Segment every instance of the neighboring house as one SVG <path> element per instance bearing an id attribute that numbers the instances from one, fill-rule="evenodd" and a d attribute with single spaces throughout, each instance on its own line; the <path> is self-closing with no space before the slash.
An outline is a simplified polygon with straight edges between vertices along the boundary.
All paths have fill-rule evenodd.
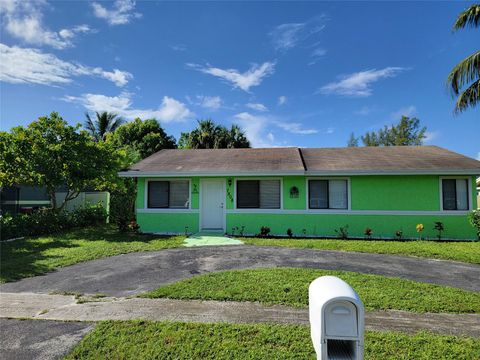
<path id="1" fill-rule="evenodd" d="M 49 207 L 50 203 L 49 197 L 44 187 L 38 187 L 22 185 L 18 185 L 10 187 L 5 187 L 0 189 L 0 209 L 2 214 L 9 213 L 13 215 L 20 213 L 27 213 L 40 208 Z M 108 192 L 92 191 L 86 191 L 80 193 L 77 198 L 67 202 L 64 209 L 67 210 L 72 210 L 77 207 L 82 207 L 88 204 L 96 204 L 102 202 L 108 213 L 109 207 L 109 201 L 110 197 Z M 57 201 L 60 203 L 66 197 L 66 191 L 60 188 L 56 193 Z"/>
<path id="2" fill-rule="evenodd" d="M 466 219 L 468 211 L 477 207 L 475 180 L 480 173 L 480 162 L 456 153 L 434 146 L 409 147 L 295 148 L 180 150 L 163 150 L 141 161 L 118 175 L 137 178 L 136 212 L 138 224 L 143 232 L 167 233 L 193 233 L 203 230 L 217 230 L 222 232 L 247 235 L 258 234 L 262 226 L 269 226 L 272 235 L 286 235 L 289 227 L 295 236 L 336 237 L 335 230 L 348 225 L 349 237 L 363 237 L 366 227 L 373 229 L 373 237 L 394 238 L 397 231 L 401 231 L 404 238 L 435 237 L 434 222 L 443 222 L 445 228 L 444 237 L 455 239 L 475 239 L 475 232 Z M 416 231 L 416 226 L 421 222 L 425 229 L 420 235 Z"/>

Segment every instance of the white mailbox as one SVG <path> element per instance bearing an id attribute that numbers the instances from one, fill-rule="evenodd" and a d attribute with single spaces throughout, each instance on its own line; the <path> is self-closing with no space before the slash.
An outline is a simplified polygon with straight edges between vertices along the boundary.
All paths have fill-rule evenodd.
<path id="1" fill-rule="evenodd" d="M 309 287 L 309 315 L 312 341 L 317 355 L 317 359 L 322 360 L 363 360 L 364 348 L 364 305 L 356 292 L 345 281 L 333 276 L 323 276 L 313 281 Z"/>

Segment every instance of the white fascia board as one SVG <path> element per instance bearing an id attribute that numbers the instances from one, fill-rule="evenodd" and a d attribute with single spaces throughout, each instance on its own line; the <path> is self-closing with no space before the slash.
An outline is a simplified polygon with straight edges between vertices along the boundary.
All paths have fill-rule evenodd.
<path id="1" fill-rule="evenodd" d="M 242 172 L 180 172 L 182 173 L 174 172 L 152 172 L 130 171 L 118 172 L 119 177 L 205 177 L 228 176 L 233 176 L 237 177 L 244 176 L 271 176 L 294 175 L 305 175 L 305 171 L 274 171 L 254 172 L 250 171 Z"/>

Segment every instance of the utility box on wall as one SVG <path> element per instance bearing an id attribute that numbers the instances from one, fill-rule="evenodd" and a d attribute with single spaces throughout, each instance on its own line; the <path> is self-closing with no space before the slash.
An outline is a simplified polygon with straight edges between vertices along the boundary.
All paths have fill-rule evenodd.
<path id="1" fill-rule="evenodd" d="M 317 355 L 317 359 L 326 360 L 363 360 L 364 348 L 364 305 L 356 292 L 345 281 L 333 276 L 324 276 L 315 280 L 310 284 L 309 291 L 309 315 L 312 341 Z"/>

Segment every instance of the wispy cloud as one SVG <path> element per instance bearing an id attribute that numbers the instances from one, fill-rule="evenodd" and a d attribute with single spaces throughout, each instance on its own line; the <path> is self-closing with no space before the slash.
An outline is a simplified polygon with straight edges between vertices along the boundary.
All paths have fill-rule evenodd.
<path id="1" fill-rule="evenodd" d="M 302 124 L 294 122 L 285 121 L 272 115 L 264 114 L 252 114 L 247 112 L 243 112 L 235 115 L 234 117 L 245 131 L 249 139 L 254 147 L 270 147 L 279 146 L 280 144 L 274 141 L 275 138 L 273 128 L 280 129 L 289 133 L 289 134 L 304 135 L 309 135 L 318 133 L 318 130 L 314 129 L 304 128 Z"/>
<path id="2" fill-rule="evenodd" d="M 391 114 L 391 118 L 395 120 L 398 120 L 403 116 L 411 117 L 417 114 L 417 110 L 415 106 L 411 105 L 410 106 L 404 107 L 396 111 Z"/>
<path id="3" fill-rule="evenodd" d="M 426 131 L 425 133 L 425 137 L 423 140 L 425 144 L 432 144 L 433 142 L 433 141 L 437 140 L 440 135 L 440 132 L 438 131 Z"/>
<path id="4" fill-rule="evenodd" d="M 261 65 L 253 64 L 250 69 L 242 73 L 235 69 L 224 69 L 208 66 L 203 66 L 190 63 L 186 65 L 203 73 L 211 75 L 220 78 L 229 83 L 235 88 L 239 88 L 249 93 L 250 88 L 261 84 L 265 77 L 273 74 L 275 69 L 275 62 L 265 62 Z"/>
<path id="5" fill-rule="evenodd" d="M 203 107 L 204 108 L 212 110 L 216 110 L 220 108 L 222 106 L 222 102 L 223 102 L 220 96 L 214 96 L 196 95 L 194 99 L 190 98 L 192 97 L 187 96 L 187 100 L 192 104 Z"/>
<path id="6" fill-rule="evenodd" d="M 245 106 L 253 110 L 263 112 L 267 112 L 268 110 L 268 108 L 264 105 L 260 103 L 247 103 Z"/>
<path id="7" fill-rule="evenodd" d="M 98 2 L 94 2 L 90 5 L 92 5 L 94 15 L 98 18 L 106 20 L 109 25 L 121 25 L 129 23 L 133 18 L 139 18 L 143 15 L 135 11 L 135 7 L 136 3 L 132 0 L 115 0 L 112 7 L 108 9 Z"/>
<path id="8" fill-rule="evenodd" d="M 477 160 L 479 160 L 480 162 L 480 152 L 478 152 L 477 156 Z"/>
<path id="9" fill-rule="evenodd" d="M 325 27 L 325 23 L 328 18 L 324 15 L 319 15 L 305 22 L 293 23 L 285 23 L 277 26 L 268 34 L 271 38 L 274 48 L 279 51 L 285 52 L 295 47 L 300 43 L 306 40 L 312 36 L 322 31 Z"/>
<path id="10" fill-rule="evenodd" d="M 315 64 L 323 58 L 327 54 L 327 50 L 323 49 L 325 48 L 318 47 L 313 50 L 310 56 L 311 59 L 308 65 L 313 65 Z"/>
<path id="11" fill-rule="evenodd" d="M 277 104 L 280 106 L 285 104 L 286 103 L 288 99 L 287 100 L 287 96 L 281 95 L 283 96 L 279 96 Z"/>
<path id="12" fill-rule="evenodd" d="M 56 49 L 62 49 L 73 46 L 73 41 L 77 34 L 95 32 L 87 25 L 78 25 L 71 28 L 64 28 L 57 32 L 50 29 L 43 23 L 43 11 L 48 6 L 47 2 L 42 0 L 34 1 L 24 1 L 2 0 L 0 4 L 1 23 L 7 33 L 25 43 L 40 46 L 50 46 Z"/>
<path id="13" fill-rule="evenodd" d="M 320 88 L 316 93 L 329 94 L 333 94 L 345 96 L 362 97 L 369 97 L 372 93 L 372 84 L 382 79 L 394 77 L 406 69 L 401 67 L 389 67 L 378 70 L 374 69 L 358 72 L 352 74 L 341 76 L 338 81 L 330 83 Z"/>
<path id="14" fill-rule="evenodd" d="M 366 116 L 370 114 L 374 111 L 375 111 L 375 107 L 369 106 L 364 106 L 359 109 L 354 111 L 353 113 L 357 115 Z"/>
<path id="15" fill-rule="evenodd" d="M 65 96 L 62 100 L 69 102 L 80 104 L 89 111 L 106 111 L 115 113 L 127 119 L 133 119 L 138 117 L 144 119 L 155 118 L 164 122 L 181 122 L 193 117 L 194 115 L 186 106 L 185 104 L 171 97 L 164 96 L 160 104 L 157 109 L 137 109 L 132 106 L 132 94 L 127 92 L 122 92 L 120 95 L 112 97 L 100 94 L 84 94 L 78 97 L 72 96 Z"/>
<path id="16" fill-rule="evenodd" d="M 107 71 L 99 67 L 89 67 L 77 63 L 64 61 L 52 54 L 40 52 L 40 50 L 28 48 L 10 47 L 0 43 L 0 81 L 11 83 L 27 83 L 47 85 L 53 85 L 66 84 L 72 82 L 72 77 L 85 76 L 90 76 L 103 78 L 112 82 L 119 87 L 126 85 L 133 77 L 131 73 L 115 69 L 112 71 Z"/>
<path id="17" fill-rule="evenodd" d="M 187 50 L 187 48 L 185 44 L 173 44 L 175 45 L 170 45 L 170 48 L 175 51 L 182 52 L 183 52 Z"/>

